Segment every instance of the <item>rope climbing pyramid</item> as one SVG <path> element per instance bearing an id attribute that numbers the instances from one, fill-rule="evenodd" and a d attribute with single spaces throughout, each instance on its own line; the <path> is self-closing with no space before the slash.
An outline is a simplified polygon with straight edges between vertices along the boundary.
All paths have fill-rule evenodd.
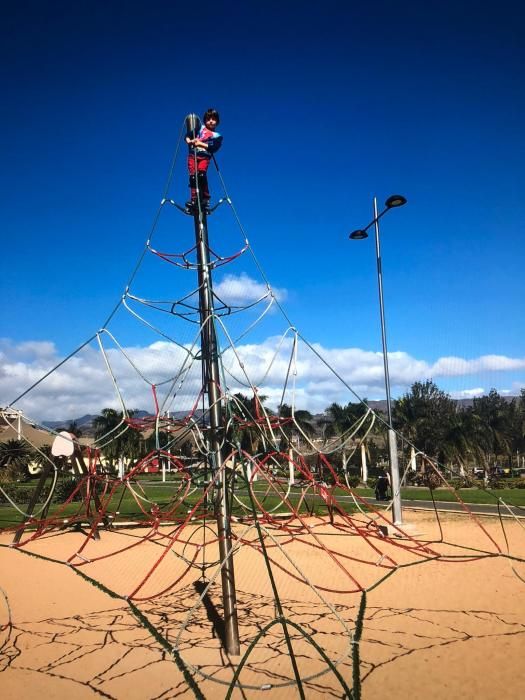
<path id="1" fill-rule="evenodd" d="M 466 562 L 504 554 L 501 545 L 475 516 L 486 546 L 474 552 L 467 543 L 432 543 L 391 520 L 388 509 L 379 508 L 351 488 L 346 470 L 335 468 L 332 457 L 337 451 L 357 451 L 383 419 L 362 402 L 349 385 L 288 318 L 282 302 L 283 293 L 271 287 L 244 230 L 215 158 L 211 158 L 223 192 L 214 205 L 204 195 L 204 180 L 194 175 L 195 199 L 184 206 L 177 198 L 179 157 L 189 121 L 184 120 L 168 180 L 142 252 L 121 297 L 101 328 L 12 402 L 9 409 L 37 406 L 57 387 L 82 381 L 86 365 L 97 372 L 98 382 L 112 392 L 108 410 L 90 447 L 66 431 L 49 431 L 50 451 L 21 436 L 43 459 L 37 487 L 25 501 L 0 487 L 17 519 L 6 527 L 13 548 L 64 565 L 112 597 L 126 602 L 135 617 L 173 659 L 192 695 L 205 698 L 200 683 L 218 686 L 216 697 L 241 697 L 261 691 L 293 692 L 303 698 L 328 689 L 337 697 L 358 698 L 360 693 L 360 643 L 368 593 L 401 569 L 433 561 Z M 352 425 L 330 439 L 316 436 L 303 416 L 306 398 L 336 384 L 341 395 L 357 402 L 362 410 Z M 125 467 L 120 450 L 139 442 L 149 448 Z M 108 454 L 116 469 L 108 468 Z"/>

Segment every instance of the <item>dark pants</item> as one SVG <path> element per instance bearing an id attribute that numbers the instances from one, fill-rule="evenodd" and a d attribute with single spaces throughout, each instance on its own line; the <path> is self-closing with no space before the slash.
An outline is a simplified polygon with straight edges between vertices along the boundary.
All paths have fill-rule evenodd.
<path id="1" fill-rule="evenodd" d="M 388 479 L 385 477 L 379 477 L 376 484 L 375 493 L 377 500 L 388 500 Z"/>
<path id="2" fill-rule="evenodd" d="M 190 175 L 190 183 L 191 199 L 195 200 L 197 196 L 195 184 L 195 178 L 196 172 L 200 175 L 199 182 L 200 196 L 205 199 L 210 199 L 207 177 L 206 173 L 209 166 L 210 160 L 209 158 L 202 158 L 193 154 L 189 154 L 187 163 L 189 175 Z"/>

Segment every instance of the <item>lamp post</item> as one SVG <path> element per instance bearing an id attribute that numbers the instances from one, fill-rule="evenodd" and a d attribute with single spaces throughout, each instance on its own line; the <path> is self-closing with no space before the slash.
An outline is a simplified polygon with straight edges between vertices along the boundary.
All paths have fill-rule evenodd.
<path id="1" fill-rule="evenodd" d="M 392 426 L 392 415 L 390 387 L 384 306 L 382 268 L 380 246 L 379 219 L 390 209 L 402 206 L 407 202 L 406 198 L 400 195 L 392 195 L 385 201 L 385 209 L 378 215 L 377 198 L 373 198 L 373 208 L 374 218 L 366 227 L 352 232 L 348 237 L 353 240 L 361 240 L 368 237 L 367 231 L 373 224 L 375 228 L 375 239 L 379 300 L 385 382 L 388 423 L 388 444 L 392 497 L 392 512 L 394 524 L 398 525 L 402 524 L 402 515 L 399 472 L 396 434 Z"/>

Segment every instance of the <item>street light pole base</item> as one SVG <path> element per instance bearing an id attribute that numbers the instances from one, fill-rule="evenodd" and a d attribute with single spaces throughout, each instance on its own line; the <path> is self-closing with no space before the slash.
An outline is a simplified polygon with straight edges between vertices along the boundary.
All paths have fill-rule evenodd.
<path id="1" fill-rule="evenodd" d="M 389 458 L 390 462 L 391 492 L 392 490 L 392 517 L 394 525 L 402 526 L 403 524 L 400 488 L 399 471 L 397 449 L 397 439 L 396 432 L 391 428 L 389 428 L 388 433 Z"/>

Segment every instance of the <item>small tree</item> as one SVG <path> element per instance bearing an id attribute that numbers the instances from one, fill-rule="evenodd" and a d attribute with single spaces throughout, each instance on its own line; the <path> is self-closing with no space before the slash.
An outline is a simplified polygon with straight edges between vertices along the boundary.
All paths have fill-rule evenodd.
<path id="1" fill-rule="evenodd" d="M 488 454 L 489 460 L 494 466 L 500 457 L 506 457 L 510 463 L 512 451 L 513 435 L 512 427 L 513 423 L 514 403 L 508 402 L 493 388 L 488 395 L 474 399 L 472 411 L 479 421 L 481 429 L 478 436 L 482 442 L 482 446 Z"/>
<path id="2" fill-rule="evenodd" d="M 408 393 L 395 402 L 393 412 L 393 419 L 394 427 L 399 429 L 420 451 L 432 458 L 439 460 L 445 457 L 444 449 L 447 433 L 450 429 L 456 414 L 456 403 L 430 379 L 424 382 L 415 382 Z"/>

